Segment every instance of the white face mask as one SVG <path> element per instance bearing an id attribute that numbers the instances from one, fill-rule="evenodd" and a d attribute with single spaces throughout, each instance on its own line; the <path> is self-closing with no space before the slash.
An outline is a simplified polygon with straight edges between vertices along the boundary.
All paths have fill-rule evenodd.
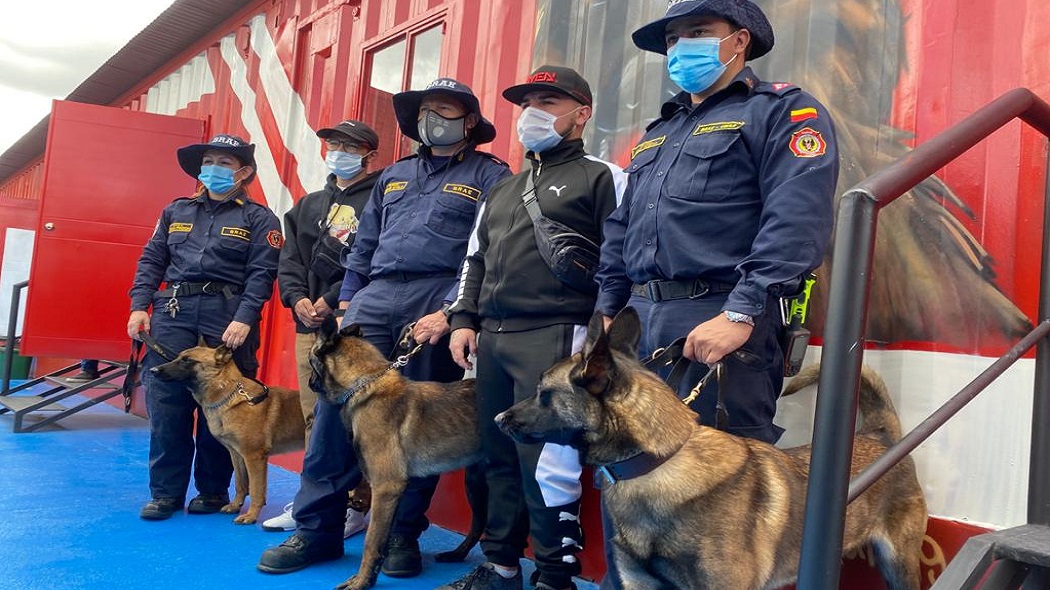
<path id="1" fill-rule="evenodd" d="M 550 149 L 559 144 L 564 138 L 554 127 L 556 121 L 561 118 L 570 115 L 584 107 L 579 107 L 561 116 L 557 116 L 537 108 L 530 106 L 523 110 L 517 121 L 517 130 L 520 142 L 529 150 L 535 153 L 540 153 Z"/>

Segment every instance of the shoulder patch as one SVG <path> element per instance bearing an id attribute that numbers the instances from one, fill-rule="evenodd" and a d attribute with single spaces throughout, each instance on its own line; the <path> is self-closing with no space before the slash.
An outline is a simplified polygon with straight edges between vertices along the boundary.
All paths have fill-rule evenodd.
<path id="1" fill-rule="evenodd" d="M 825 154 L 827 147 L 826 142 L 820 133 L 810 127 L 806 127 L 793 133 L 790 139 L 789 148 L 794 155 L 799 158 L 812 158 L 821 156 Z"/>
<path id="2" fill-rule="evenodd" d="M 280 249 L 283 245 L 284 241 L 283 234 L 279 230 L 275 229 L 269 231 L 266 236 L 267 242 L 272 248 L 276 249 Z"/>
<path id="3" fill-rule="evenodd" d="M 790 111 L 790 121 L 793 123 L 804 121 L 810 119 L 818 119 L 818 113 L 816 107 L 807 107 Z"/>
<path id="4" fill-rule="evenodd" d="M 762 82 L 755 87 L 755 92 L 771 94 L 782 96 L 801 91 L 801 88 L 791 83 L 779 82 L 770 83 Z"/>

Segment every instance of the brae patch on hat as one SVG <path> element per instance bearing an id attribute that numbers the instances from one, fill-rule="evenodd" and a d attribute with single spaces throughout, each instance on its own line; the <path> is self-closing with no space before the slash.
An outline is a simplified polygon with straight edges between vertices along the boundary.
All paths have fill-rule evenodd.
<path id="1" fill-rule="evenodd" d="M 284 241 L 283 235 L 280 231 L 275 229 L 268 232 L 266 238 L 268 244 L 272 247 L 276 249 L 280 249 L 283 245 Z"/>
<path id="2" fill-rule="evenodd" d="M 789 145 L 792 152 L 796 157 L 803 158 L 809 158 L 818 157 L 824 155 L 826 151 L 827 145 L 821 133 L 809 127 L 806 127 L 792 134 Z"/>

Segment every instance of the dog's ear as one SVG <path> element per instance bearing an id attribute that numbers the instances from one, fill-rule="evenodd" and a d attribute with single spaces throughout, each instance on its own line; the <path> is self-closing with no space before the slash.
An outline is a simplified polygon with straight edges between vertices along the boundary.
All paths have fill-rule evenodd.
<path id="1" fill-rule="evenodd" d="M 218 348 L 215 349 L 214 356 L 215 366 L 220 367 L 225 366 L 232 358 L 232 350 L 228 348 L 225 344 L 220 344 Z"/>
<path id="2" fill-rule="evenodd" d="M 338 333 L 338 321 L 332 316 L 328 316 L 323 321 L 318 331 L 318 335 L 321 339 L 326 340 L 330 339 L 334 335 Z"/>
<path id="3" fill-rule="evenodd" d="M 610 348 L 626 355 L 632 358 L 636 358 L 641 334 L 640 320 L 637 311 L 630 307 L 626 307 L 617 314 L 609 328 L 608 334 Z"/>
<path id="4" fill-rule="evenodd" d="M 604 332 L 602 325 L 603 319 L 600 315 L 596 315 L 598 323 L 598 334 L 593 341 L 588 337 L 589 350 L 585 351 L 581 363 L 574 368 L 570 375 L 570 381 L 575 385 L 584 389 L 594 396 L 602 396 L 609 387 L 614 366 L 608 337 Z M 594 327 L 595 319 L 592 318 L 590 327 Z"/>
<path id="5" fill-rule="evenodd" d="M 355 337 L 360 338 L 364 336 L 359 325 L 355 323 L 349 325 L 342 328 L 339 332 L 339 336 L 344 337 Z"/>
<path id="6" fill-rule="evenodd" d="M 598 339 L 603 336 L 605 332 L 604 325 L 604 320 L 605 316 L 600 311 L 594 313 L 589 321 L 584 345 L 582 349 L 585 355 L 589 354 Z"/>

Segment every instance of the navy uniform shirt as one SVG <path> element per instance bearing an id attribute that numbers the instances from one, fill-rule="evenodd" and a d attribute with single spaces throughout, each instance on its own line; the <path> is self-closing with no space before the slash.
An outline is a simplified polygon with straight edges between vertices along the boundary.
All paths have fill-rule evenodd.
<path id="1" fill-rule="evenodd" d="M 270 209 L 252 201 L 241 191 L 219 202 L 210 200 L 205 190 L 200 196 L 176 199 L 163 210 L 154 233 L 146 245 L 139 261 L 131 291 L 132 311 L 148 310 L 161 283 L 215 281 L 242 286 L 239 305 L 233 319 L 251 326 L 259 321 L 262 308 L 271 296 L 283 238 L 278 219 Z"/>
<path id="2" fill-rule="evenodd" d="M 631 285 L 654 280 L 690 280 L 696 278 L 735 285 L 723 309 L 759 316 L 765 311 L 767 295 L 777 296 L 796 289 L 802 276 L 820 264 L 833 227 L 833 201 L 838 172 L 838 158 L 833 126 L 827 111 L 813 97 L 793 85 L 764 83 L 745 67 L 728 86 L 694 107 L 687 92 L 662 105 L 661 116 L 632 151 L 628 188 L 623 201 L 606 222 L 598 277 L 601 287 L 596 309 L 611 317 L 628 302 Z"/>
<path id="3" fill-rule="evenodd" d="M 456 273 L 465 255 L 468 240 L 479 205 L 495 182 L 510 174 L 509 165 L 493 156 L 469 147 L 450 157 L 434 157 L 424 147 L 419 154 L 401 159 L 383 171 L 363 212 L 354 244 L 343 265 L 353 272 L 370 279 L 399 276 L 399 273 L 414 275 Z M 348 300 L 359 287 L 348 279 L 340 296 L 340 300 Z"/>

